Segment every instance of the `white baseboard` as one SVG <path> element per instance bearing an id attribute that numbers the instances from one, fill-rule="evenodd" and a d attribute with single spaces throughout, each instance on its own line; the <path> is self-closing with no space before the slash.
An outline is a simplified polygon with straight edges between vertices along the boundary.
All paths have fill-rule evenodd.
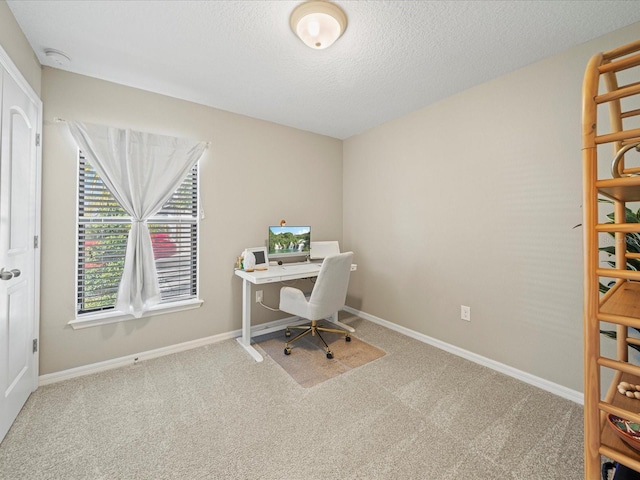
<path id="1" fill-rule="evenodd" d="M 582 393 L 568 388 L 463 349 L 401 326 L 367 313 L 345 306 L 344 310 L 352 314 L 443 350 L 517 379 L 579 404 L 584 405 L 584 397 Z M 242 334 L 241 329 L 229 332 L 126 356 L 39 376 L 39 386 L 50 384 L 86 375 L 92 374 L 191 349 L 238 337 Z M 290 317 L 251 327 L 252 336 L 264 335 L 281 329 L 286 325 L 292 325 L 305 322 L 295 317 Z"/>
<path id="2" fill-rule="evenodd" d="M 215 343 L 238 336 L 242 331 L 237 331 L 203 338 L 187 342 L 129 355 L 100 362 L 42 375 L 39 378 L 39 386 L 46 385 L 82 376 L 101 372 L 113 369 L 151 359 Z"/>
<path id="3" fill-rule="evenodd" d="M 112 359 L 48 374 L 40 375 L 38 385 L 42 386 L 82 376 L 101 372 L 159 357 L 176 353 L 238 337 L 242 335 L 241 329 L 182 343 Z M 296 317 L 290 317 L 251 327 L 251 337 L 270 333 L 281 329 L 286 325 L 293 325 L 304 322 Z"/>
<path id="4" fill-rule="evenodd" d="M 398 325 L 370 314 L 345 306 L 344 310 L 352 314 L 395 331 L 443 350 L 512 377 L 584 406 L 584 396 L 582 392 L 576 391 L 555 383 L 485 357 L 444 342 L 407 328 Z"/>

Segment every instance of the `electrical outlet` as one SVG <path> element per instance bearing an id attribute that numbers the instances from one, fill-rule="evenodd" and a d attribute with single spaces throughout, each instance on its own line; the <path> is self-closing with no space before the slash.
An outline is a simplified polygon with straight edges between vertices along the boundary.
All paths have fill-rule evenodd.
<path id="1" fill-rule="evenodd" d="M 263 301 L 263 292 L 262 290 L 258 290 L 257 292 L 256 290 L 256 303 L 259 303 Z"/>
<path id="2" fill-rule="evenodd" d="M 466 321 L 470 321 L 471 319 L 470 311 L 470 307 L 462 305 L 461 306 L 461 319 Z"/>

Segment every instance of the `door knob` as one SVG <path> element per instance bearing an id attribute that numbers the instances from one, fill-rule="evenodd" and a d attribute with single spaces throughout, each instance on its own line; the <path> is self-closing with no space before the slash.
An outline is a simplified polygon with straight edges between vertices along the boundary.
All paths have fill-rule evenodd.
<path id="1" fill-rule="evenodd" d="M 19 269 L 15 269 L 8 271 L 6 271 L 4 267 L 0 271 L 0 280 L 9 280 L 15 277 L 19 277 L 21 275 L 21 271 Z"/>

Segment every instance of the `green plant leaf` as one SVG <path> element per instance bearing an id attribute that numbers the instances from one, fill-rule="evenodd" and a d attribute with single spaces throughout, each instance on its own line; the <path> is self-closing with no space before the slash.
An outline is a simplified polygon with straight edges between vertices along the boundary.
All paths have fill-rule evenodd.
<path id="1" fill-rule="evenodd" d="M 600 293 L 606 293 L 615 283 L 616 282 L 612 281 L 607 285 L 605 285 L 601 283 L 599 285 L 599 289 Z"/>
<path id="2" fill-rule="evenodd" d="M 632 268 L 628 268 L 632 270 L 639 271 L 640 269 L 640 261 L 636 259 L 627 259 L 627 266 Z"/>
<path id="3" fill-rule="evenodd" d="M 634 232 L 625 234 L 625 240 L 627 252 L 634 253 L 640 253 L 640 233 Z M 636 213 L 625 206 L 625 223 L 640 223 L 640 208 Z M 640 271 L 640 260 L 636 259 L 628 258 L 626 262 L 628 270 Z M 609 246 L 599 247 L 599 251 L 604 252 L 610 256 L 615 256 L 615 246 Z M 600 293 L 606 293 L 615 283 L 615 281 L 611 281 L 606 285 L 600 282 L 599 287 Z M 612 339 L 617 339 L 616 331 L 600 330 L 600 334 Z M 598 199 L 599 203 L 605 203 L 613 205 L 612 200 L 602 199 Z M 629 344 L 628 346 L 636 351 L 640 352 L 640 346 Z M 614 212 L 606 215 L 611 221 L 607 223 L 613 223 L 614 217 Z M 615 262 L 611 260 L 604 262 L 615 269 Z M 611 237 L 615 238 L 615 234 L 611 232 L 607 232 Z M 633 328 L 636 332 L 640 333 L 640 329 Z"/>

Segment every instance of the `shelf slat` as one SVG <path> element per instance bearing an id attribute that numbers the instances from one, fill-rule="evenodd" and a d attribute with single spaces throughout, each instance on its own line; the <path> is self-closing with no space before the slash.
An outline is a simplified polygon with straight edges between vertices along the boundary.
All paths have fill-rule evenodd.
<path id="1" fill-rule="evenodd" d="M 602 64 L 598 69 L 600 73 L 617 72 L 640 65 L 640 53 L 614 62 Z"/>
<path id="2" fill-rule="evenodd" d="M 603 224 L 598 224 L 596 227 L 596 231 L 601 233 L 612 232 L 632 233 L 636 233 L 640 232 L 640 223 L 607 223 Z"/>
<path id="3" fill-rule="evenodd" d="M 600 357 L 598 360 L 598 364 L 602 366 L 638 377 L 640 377 L 640 366 L 634 365 L 627 362 L 619 361 L 604 357 Z M 638 404 L 638 408 L 640 408 L 640 404 Z"/>
<path id="4" fill-rule="evenodd" d="M 640 128 L 633 129 L 595 136 L 595 144 L 604 144 L 619 141 L 629 140 L 631 138 L 635 138 L 640 137 Z"/>
<path id="5" fill-rule="evenodd" d="M 604 103 L 639 94 L 640 92 L 640 82 L 631 84 L 603 94 L 598 95 L 594 100 L 596 104 Z"/>
<path id="6" fill-rule="evenodd" d="M 640 175 L 636 176 L 607 179 L 596 181 L 596 187 L 599 192 L 607 196 L 616 200 L 628 202 L 629 201 L 640 201 Z"/>
<path id="7" fill-rule="evenodd" d="M 640 319 L 640 283 L 634 282 L 626 282 L 617 289 L 617 290 L 604 304 L 600 306 L 600 312 L 608 314 L 637 318 Z M 636 383 L 640 384 L 640 381 Z"/>

